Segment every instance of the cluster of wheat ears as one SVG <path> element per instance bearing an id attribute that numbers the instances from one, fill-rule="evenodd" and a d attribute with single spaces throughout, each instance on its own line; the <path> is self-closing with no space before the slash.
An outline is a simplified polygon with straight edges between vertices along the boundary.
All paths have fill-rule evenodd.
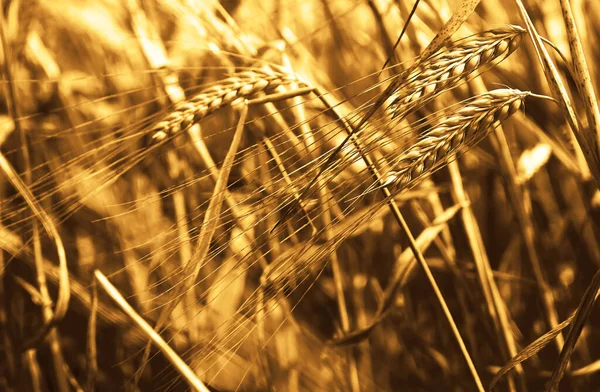
<path id="1" fill-rule="evenodd" d="M 0 390 L 12 391 L 198 390 L 203 391 L 520 391 L 597 390 L 600 380 L 598 312 L 593 307 L 600 285 L 600 113 L 595 93 L 600 77 L 600 3 L 594 0 L 417 0 L 411 3 L 388 0 L 331 1 L 69 0 L 5 0 L 0 20 L 4 104 L 0 124 L 0 300 Z"/>

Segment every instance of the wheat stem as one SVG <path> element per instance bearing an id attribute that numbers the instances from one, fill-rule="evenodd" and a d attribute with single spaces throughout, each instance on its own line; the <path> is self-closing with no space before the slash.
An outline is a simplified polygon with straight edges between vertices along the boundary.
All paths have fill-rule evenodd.
<path id="1" fill-rule="evenodd" d="M 211 392 L 174 350 L 163 339 L 131 306 L 116 288 L 110 282 L 101 271 L 97 270 L 93 273 L 97 281 L 104 290 L 115 302 L 132 320 L 137 326 L 143 330 L 165 356 L 182 375 L 191 387 L 201 392 Z"/>
<path id="2" fill-rule="evenodd" d="M 526 10 L 522 0 L 515 0 L 522 18 L 525 21 L 526 27 L 533 43 L 540 63 L 542 67 L 553 96 L 557 101 L 579 144 L 584 154 L 592 175 L 595 180 L 597 185 L 600 184 L 600 153 L 597 148 L 597 144 L 596 140 L 590 140 L 590 133 L 582 132 L 581 127 L 570 99 L 565 86 L 541 39 Z"/>
<path id="3" fill-rule="evenodd" d="M 587 63 L 573 14 L 572 8 L 569 0 L 560 0 L 560 3 L 567 31 L 567 35 L 573 58 L 573 68 L 575 72 L 575 80 L 578 89 L 583 99 L 589 125 L 589 135 L 588 140 L 596 150 L 596 154 L 600 154 L 600 112 L 595 92 L 592 83 Z"/>
<path id="4" fill-rule="evenodd" d="M 334 106 L 330 105 L 324 95 L 318 94 L 321 100 L 324 104 L 342 123 L 350 139 L 376 181 L 380 186 L 389 207 L 393 215 L 400 227 L 402 231 L 407 237 L 409 241 L 409 245 L 414 255 L 424 272 L 430 284 L 441 307 L 446 319 L 449 324 L 479 391 L 484 391 L 483 385 L 458 328 L 435 279 L 406 222 L 383 179 L 371 158 L 365 154 L 356 137 L 357 129 L 352 127 L 346 120 L 338 115 Z"/>

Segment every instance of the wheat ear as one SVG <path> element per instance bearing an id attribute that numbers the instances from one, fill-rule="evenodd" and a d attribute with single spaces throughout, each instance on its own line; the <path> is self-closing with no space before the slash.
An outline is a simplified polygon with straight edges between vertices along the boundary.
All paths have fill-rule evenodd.
<path id="1" fill-rule="evenodd" d="M 513 25 L 508 25 L 503 27 L 486 31 L 452 43 L 452 46 L 437 53 L 422 61 L 418 67 L 410 72 L 405 81 L 394 94 L 389 109 L 393 114 L 393 118 L 403 117 L 417 105 L 424 105 L 441 92 L 449 89 L 461 79 L 467 78 L 475 71 L 503 60 L 518 48 L 526 31 L 521 27 Z"/>
<path id="2" fill-rule="evenodd" d="M 525 97 L 532 93 L 511 89 L 497 89 L 474 97 L 465 104 L 449 114 L 440 122 L 424 133 L 420 135 L 418 141 L 401 154 L 394 164 L 394 169 L 388 172 L 383 179 L 384 185 L 402 188 L 429 173 L 434 171 L 448 161 L 457 152 L 463 148 L 473 145 L 485 137 L 497 126 L 517 111 L 522 105 Z"/>
<path id="3" fill-rule="evenodd" d="M 158 142 L 172 135 L 179 133 L 222 107 L 229 105 L 234 106 L 238 103 L 260 92 L 274 92 L 278 87 L 294 83 L 304 86 L 307 85 L 292 74 L 276 71 L 260 69 L 250 71 L 240 72 L 205 89 L 187 100 L 177 103 L 165 118 L 154 125 L 151 130 L 153 140 Z"/>

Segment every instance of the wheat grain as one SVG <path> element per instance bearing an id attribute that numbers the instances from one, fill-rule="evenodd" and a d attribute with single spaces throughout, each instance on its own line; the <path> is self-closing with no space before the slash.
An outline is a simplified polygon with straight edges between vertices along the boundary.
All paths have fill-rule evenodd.
<path id="1" fill-rule="evenodd" d="M 476 71 L 486 66 L 503 60 L 518 48 L 526 31 L 521 27 L 513 25 L 508 25 L 503 27 L 491 30 L 454 42 L 452 46 L 433 55 L 421 62 L 419 66 L 410 72 L 405 81 L 396 91 L 392 98 L 389 107 L 393 117 L 403 117 L 418 105 L 423 106 L 441 92 L 449 89 L 462 78 L 467 78 Z"/>
<path id="2" fill-rule="evenodd" d="M 384 185 L 402 188 L 438 168 L 446 162 L 458 151 L 462 148 L 473 145 L 485 137 L 493 129 L 517 111 L 521 106 L 525 97 L 532 93 L 511 89 L 497 89 L 477 96 L 451 113 L 443 120 L 428 131 L 421 135 L 416 143 L 403 152 L 394 165 L 395 169 L 388 172 L 383 179 Z"/>
<path id="3" fill-rule="evenodd" d="M 153 140 L 160 141 L 171 135 L 177 134 L 224 106 L 229 105 L 234 106 L 242 100 L 261 92 L 269 93 L 275 91 L 278 87 L 294 83 L 304 86 L 306 85 L 294 75 L 278 71 L 256 69 L 256 70 L 241 72 L 203 90 L 189 99 L 176 104 L 171 111 L 165 118 L 154 125 L 151 130 Z"/>

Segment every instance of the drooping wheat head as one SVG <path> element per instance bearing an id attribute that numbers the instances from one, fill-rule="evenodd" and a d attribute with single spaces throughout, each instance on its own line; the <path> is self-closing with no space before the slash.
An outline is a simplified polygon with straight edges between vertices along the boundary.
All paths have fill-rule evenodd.
<path id="1" fill-rule="evenodd" d="M 304 87 L 306 85 L 293 74 L 283 72 L 279 70 L 275 71 L 262 69 L 256 69 L 238 73 L 203 90 L 189 99 L 176 104 L 166 117 L 154 125 L 151 130 L 153 140 L 161 141 L 186 129 L 222 107 L 229 105 L 234 106 L 242 100 L 253 96 L 260 92 L 268 93 L 275 91 L 278 87 L 295 83 Z"/>

